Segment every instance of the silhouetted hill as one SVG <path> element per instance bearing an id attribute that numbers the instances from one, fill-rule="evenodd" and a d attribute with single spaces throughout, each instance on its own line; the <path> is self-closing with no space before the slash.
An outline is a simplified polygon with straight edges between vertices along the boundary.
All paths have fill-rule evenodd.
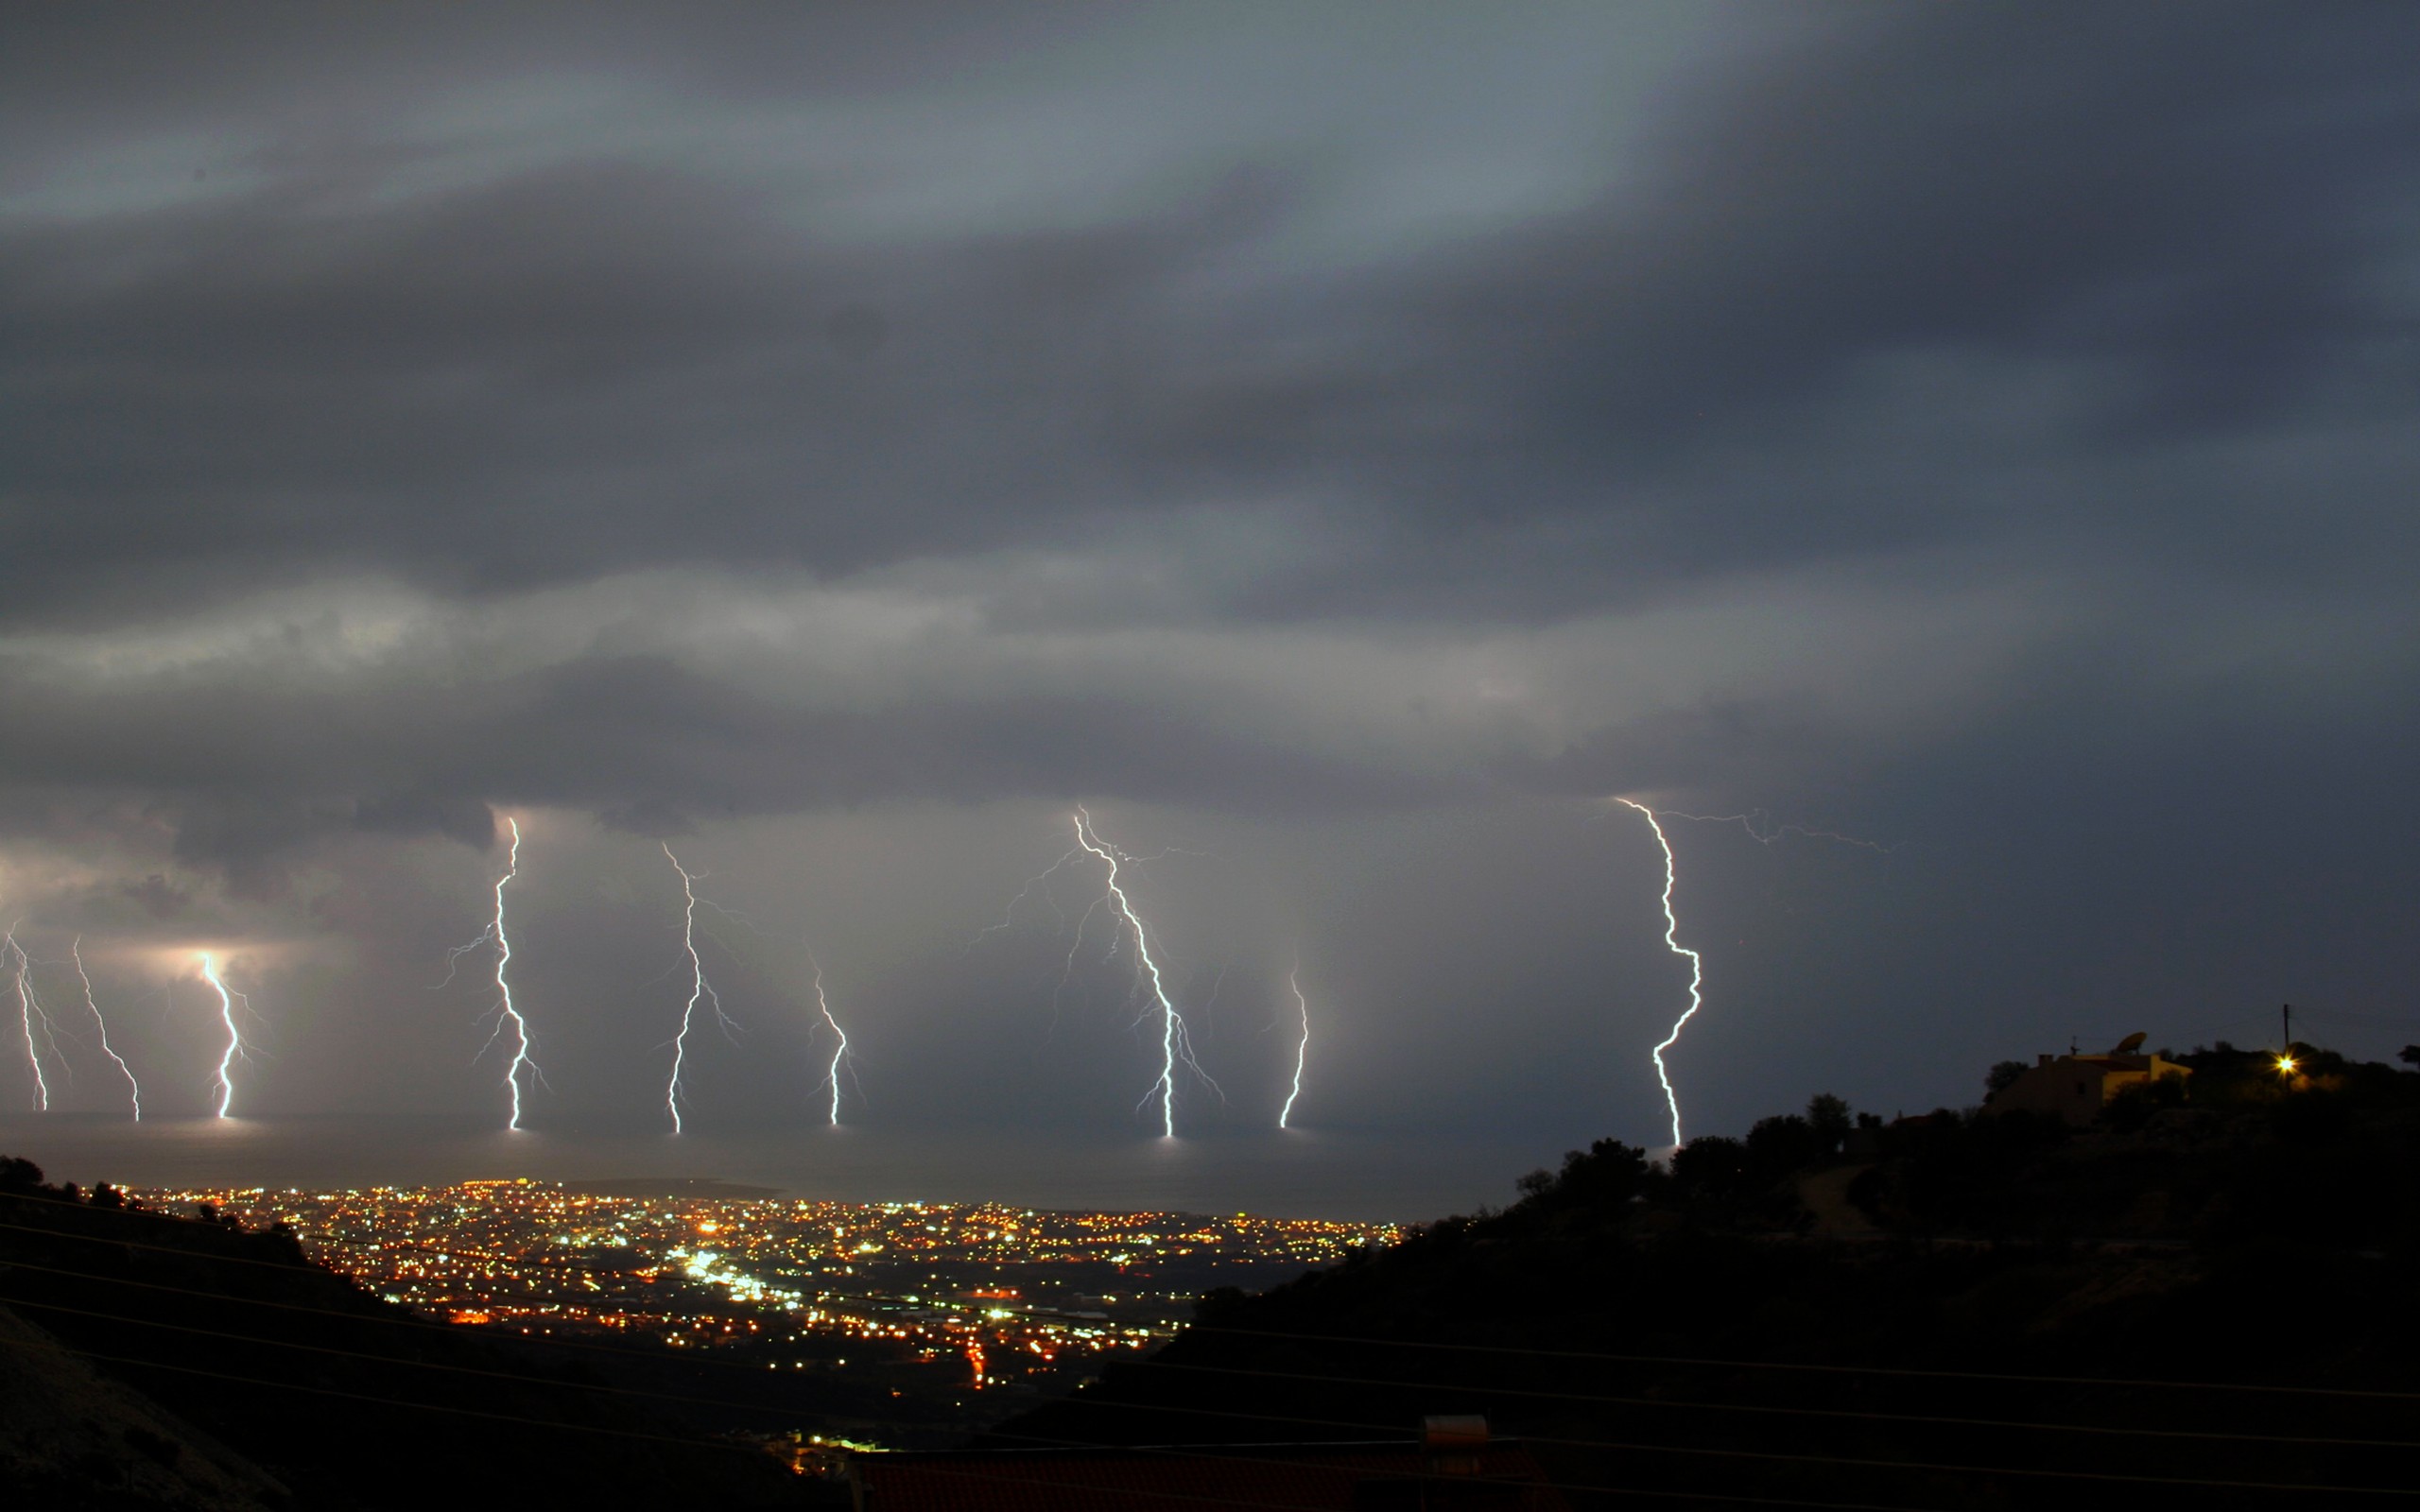
<path id="1" fill-rule="evenodd" d="M 996 1444 L 1308 1440 L 1403 1432 L 1426 1413 L 1478 1413 L 1529 1440 L 1580 1505 L 1634 1503 L 1589 1486 L 1690 1496 L 1950 1508 L 2088 1504 L 2272 1507 L 2328 1501 L 2327 1487 L 2420 1487 L 2420 1338 L 2411 1301 L 2420 1271 L 2420 1076 L 2308 1052 L 2290 1078 L 2270 1058 L 2221 1049 L 2179 1057 L 2197 1072 L 2189 1089 L 2123 1096 L 2084 1130 L 2035 1115 L 1939 1112 L 1885 1125 L 1827 1097 L 1733 1140 L 1699 1139 L 1660 1167 L 1609 1141 L 1522 1180 L 1514 1206 L 1427 1225 L 1402 1243 L 1262 1295 L 1204 1297 L 1197 1326 L 1149 1361 L 1113 1369 L 1079 1396 L 1004 1425 Z"/>
<path id="2" fill-rule="evenodd" d="M 0 1403 L 38 1404 L 8 1415 L 0 1438 L 0 1487 L 12 1505 L 373 1508 L 440 1505 L 797 1505 L 804 1488 L 765 1454 L 706 1437 L 683 1422 L 678 1404 L 620 1394 L 589 1366 L 547 1361 L 414 1315 L 305 1261 L 292 1234 L 136 1210 L 108 1188 L 48 1187 L 28 1161 L 0 1160 Z"/>

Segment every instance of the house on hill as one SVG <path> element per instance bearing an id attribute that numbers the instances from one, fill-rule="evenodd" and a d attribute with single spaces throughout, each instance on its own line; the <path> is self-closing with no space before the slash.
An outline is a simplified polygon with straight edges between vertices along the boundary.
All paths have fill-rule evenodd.
<path id="1" fill-rule="evenodd" d="M 2078 1127 L 2090 1125 L 2109 1102 L 2132 1087 L 2191 1075 L 2190 1068 L 2140 1050 L 2147 1036 L 2137 1031 L 2104 1055 L 2039 1055 L 2036 1064 L 1990 1095 L 1982 1108 L 1987 1114 L 2021 1110 L 2052 1114 Z"/>

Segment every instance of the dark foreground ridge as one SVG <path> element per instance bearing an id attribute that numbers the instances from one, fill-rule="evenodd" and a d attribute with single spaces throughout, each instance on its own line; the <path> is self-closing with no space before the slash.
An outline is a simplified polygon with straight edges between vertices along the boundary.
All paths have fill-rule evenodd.
<path id="1" fill-rule="evenodd" d="M 2420 1502 L 2420 1076 L 2296 1047 L 2295 1065 L 2223 1047 L 2166 1059 L 2192 1074 L 2134 1083 L 2073 1125 L 2035 1111 L 1945 1111 L 1886 1124 L 1825 1096 L 1737 1140 L 1698 1139 L 1658 1168 L 1638 1150 L 1605 1141 L 1524 1180 L 1513 1207 L 1429 1224 L 1401 1244 L 1263 1294 L 1205 1297 L 1195 1328 L 1148 1361 L 1113 1367 L 1098 1384 L 1002 1426 L 993 1447 L 1205 1445 L 1407 1436 L 1426 1414 L 1481 1414 L 1536 1455 L 1572 1506 L 1845 1505 L 1901 1508 L 2375 1506 Z"/>
<path id="2" fill-rule="evenodd" d="M 587 1366 L 537 1360 L 508 1345 L 421 1318 L 306 1261 L 290 1232 L 244 1229 L 211 1213 L 185 1219 L 135 1208 L 109 1187 L 46 1186 L 31 1162 L 0 1157 L 0 1504 L 29 1508 L 424 1508 L 430 1506 L 796 1505 L 804 1487 L 754 1444 L 705 1437 L 662 1402 L 630 1397 Z"/>
<path id="3" fill-rule="evenodd" d="M 2144 1055 L 2133 1040 L 2110 1053 L 1995 1067 L 1987 1107 L 1886 1122 L 1823 1096 L 1737 1139 L 1699 1138 L 1662 1166 L 1610 1140 L 1519 1180 L 1512 1207 L 1447 1219 L 1257 1296 L 1213 1291 L 1183 1337 L 1065 1399 L 1004 1422 L 967 1452 L 864 1456 L 851 1469 L 864 1512 L 951 1507 L 1519 1507 L 2265 1508 L 2420 1503 L 2420 1074 L 2310 1050 Z M 0 1161 L 0 1505 L 149 1508 L 831 1505 L 849 1489 L 791 1473 L 767 1448 L 838 1425 L 814 1393 L 752 1395 L 727 1361 L 719 1383 L 641 1375 L 615 1353 L 429 1322 L 306 1262 L 290 1232 L 139 1210 L 108 1187 L 48 1186 L 26 1161 Z M 756 1438 L 701 1429 L 764 1418 Z"/>

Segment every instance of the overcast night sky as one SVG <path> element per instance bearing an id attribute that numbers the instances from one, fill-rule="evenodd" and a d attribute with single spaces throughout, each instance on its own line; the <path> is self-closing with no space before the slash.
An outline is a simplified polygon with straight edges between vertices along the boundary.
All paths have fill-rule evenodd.
<path id="1" fill-rule="evenodd" d="M 2314 1040 L 2375 1057 L 2419 1039 L 2420 9 L 2390 4 L 2152 6 L 2083 5 L 994 5 L 11 9 L 0 41 L 0 901 L 59 1022 L 53 1108 L 99 1115 L 126 1106 L 81 1014 L 73 939 L 154 1117 L 206 1113 L 219 1024 L 193 953 L 212 949 L 260 1016 L 238 1113 L 503 1115 L 489 951 L 445 958 L 482 929 L 516 818 L 512 982 L 547 1074 L 531 1124 L 652 1123 L 689 979 L 670 847 L 701 880 L 701 957 L 742 1037 L 695 1040 L 687 1108 L 700 1126 L 821 1122 L 810 947 L 856 1055 L 844 1122 L 1151 1138 L 1159 1035 L 1107 919 L 1090 857 L 1011 902 L 1068 849 L 1074 803 L 1137 861 L 1124 872 L 1218 1095 L 1180 1079 L 1181 1134 L 1267 1128 L 1287 1091 L 1298 974 L 1314 1020 L 1298 1125 L 1405 1139 L 1669 1140 L 1649 1052 L 1686 1000 L 1687 964 L 1665 949 L 1656 836 L 1615 797 L 1765 827 L 1670 819 L 1680 941 L 1703 952 L 1706 1006 L 1669 1056 L 1690 1133 L 1732 1132 L 1825 1089 L 1884 1112 L 1977 1102 L 1991 1061 L 2115 1040 L 2266 1042 L 2290 999 Z M 11 1034 L 0 1091 L 21 1133 L 36 1091 Z"/>

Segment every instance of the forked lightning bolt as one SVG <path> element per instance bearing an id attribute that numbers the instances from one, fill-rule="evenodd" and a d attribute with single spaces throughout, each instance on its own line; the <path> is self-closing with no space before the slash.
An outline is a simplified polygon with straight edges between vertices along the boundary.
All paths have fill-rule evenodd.
<path id="1" fill-rule="evenodd" d="M 666 1105 L 676 1135 L 683 1130 L 681 1109 L 682 1075 L 685 1061 L 686 1039 L 693 1025 L 701 1001 L 709 1005 L 718 1024 L 729 1034 L 733 1026 L 721 1010 L 718 997 L 703 972 L 702 960 L 695 944 L 696 914 L 700 901 L 695 891 L 696 875 L 687 871 L 669 850 L 668 843 L 659 842 L 665 854 L 682 879 L 684 896 L 683 946 L 692 966 L 693 987 L 684 1007 L 681 1027 L 672 1044 L 674 1055 L 667 1081 Z"/>
<path id="2" fill-rule="evenodd" d="M 1826 840 L 1872 850 L 1886 855 L 1896 850 L 1895 846 L 1825 830 L 1818 830 L 1795 824 L 1770 824 L 1768 815 L 1762 810 L 1732 815 L 1702 815 L 1667 809 L 1661 816 L 1708 823 L 1737 824 L 1751 838 L 1769 848 L 1792 834 L 1808 839 Z"/>
<path id="3" fill-rule="evenodd" d="M 813 987 L 821 1018 L 837 1038 L 837 1043 L 827 1069 L 824 1084 L 829 1086 L 830 1096 L 828 1119 L 831 1126 L 838 1126 L 840 1105 L 839 1074 L 848 1057 L 849 1043 L 847 1036 L 831 1011 L 826 993 L 820 960 L 809 951 L 808 957 L 813 972 Z"/>
<path id="4" fill-rule="evenodd" d="M 1160 1104 L 1164 1137 L 1172 1138 L 1176 1068 L 1181 1061 L 1215 1091 L 1217 1086 L 1194 1060 L 1183 1022 L 1164 982 L 1160 968 L 1151 952 L 1147 927 L 1133 908 L 1119 881 L 1120 852 L 1099 842 L 1093 832 L 1088 813 L 1080 806 L 1073 820 L 1078 846 L 1106 863 L 1109 868 L 1105 896 L 1126 929 L 1132 932 L 1141 971 L 1147 978 L 1161 1016 L 1163 1061 L 1159 1077 L 1143 1097 L 1146 1104 L 1156 1094 Z"/>
<path id="5" fill-rule="evenodd" d="M 217 972 L 211 953 L 199 953 L 201 976 L 216 991 L 221 1006 L 221 1015 L 228 1038 L 217 1070 L 216 1084 L 219 1096 L 216 1116 L 221 1120 L 230 1117 L 233 1091 L 231 1072 L 233 1062 L 240 1058 L 248 1058 L 236 1018 L 235 1004 L 241 1000 L 249 1012 L 249 1001 L 243 993 L 231 991 Z"/>
<path id="6" fill-rule="evenodd" d="M 1661 901 L 1668 925 L 1664 937 L 1668 949 L 1690 961 L 1689 1006 L 1674 1022 L 1668 1036 L 1652 1049 L 1651 1056 L 1668 1102 L 1671 1120 L 1672 1143 L 1676 1147 L 1683 1143 L 1682 1120 L 1676 1094 L 1664 1059 L 1664 1052 L 1675 1044 L 1686 1023 L 1702 1009 L 1703 960 L 1698 952 L 1679 944 L 1672 898 L 1676 884 L 1675 855 L 1655 813 L 1645 805 L 1624 797 L 1616 800 L 1639 812 L 1651 826 L 1664 856 L 1666 879 Z"/>
<path id="7" fill-rule="evenodd" d="M 1288 1129 L 1291 1110 L 1300 1095 L 1310 1031 L 1306 999 L 1298 986 L 1299 968 L 1289 972 L 1288 985 L 1297 1000 L 1301 1020 L 1301 1031 L 1294 1066 L 1291 1088 L 1281 1110 L 1278 1125 L 1279 1129 Z"/>
<path id="8" fill-rule="evenodd" d="M 449 952 L 449 966 L 461 955 L 493 942 L 496 951 L 493 977 L 498 996 L 493 1011 L 497 1020 L 487 1044 L 493 1045 L 509 1026 L 515 1038 L 507 1075 L 510 1107 L 509 1130 L 519 1131 L 523 1107 L 523 1075 L 525 1071 L 537 1082 L 544 1083 L 544 1074 L 533 1059 L 534 1042 L 527 1022 L 514 1005 L 506 971 L 512 954 L 506 926 L 505 888 L 517 875 L 517 853 L 521 839 L 516 819 L 506 818 L 510 836 L 507 871 L 495 882 L 493 913 L 491 921 L 476 938 Z"/>
<path id="9" fill-rule="evenodd" d="M 140 1086 L 129 1065 L 109 1042 L 106 1022 L 97 1006 L 93 986 L 80 956 L 80 935 L 71 944 L 71 954 L 82 988 L 87 1006 L 97 1027 L 100 1048 L 116 1065 L 129 1083 L 133 1122 L 141 1122 Z"/>
<path id="10" fill-rule="evenodd" d="M 58 1054 L 54 1027 L 31 982 L 29 958 L 15 937 L 16 923 L 10 924 L 0 942 L 0 950 L 14 957 L 14 990 L 19 1001 L 25 1047 L 33 1080 L 36 1111 L 48 1111 L 49 1085 L 37 1043 L 37 1026 L 42 1041 L 49 1044 L 54 1055 Z"/>

